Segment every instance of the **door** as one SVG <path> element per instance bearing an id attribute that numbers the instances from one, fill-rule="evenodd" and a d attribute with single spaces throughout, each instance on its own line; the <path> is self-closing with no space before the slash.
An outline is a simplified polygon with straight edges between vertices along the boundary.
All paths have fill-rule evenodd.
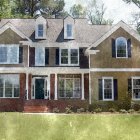
<path id="1" fill-rule="evenodd" d="M 44 94 L 45 90 L 44 85 L 45 87 L 45 80 L 43 79 L 35 79 L 35 99 L 44 99 Z"/>

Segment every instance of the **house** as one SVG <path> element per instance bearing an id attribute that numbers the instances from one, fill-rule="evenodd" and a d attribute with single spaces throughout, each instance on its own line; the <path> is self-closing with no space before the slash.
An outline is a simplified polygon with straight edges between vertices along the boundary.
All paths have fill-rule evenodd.
<path id="1" fill-rule="evenodd" d="M 90 25 L 86 19 L 74 19 L 69 16 L 63 19 L 44 19 L 41 15 L 36 19 L 2 19 L 0 22 L 0 111 L 13 111 L 36 112 L 50 112 L 56 107 L 63 111 L 69 104 L 77 108 L 86 107 L 91 103 L 105 104 L 109 102 L 114 103 L 118 101 L 125 100 L 128 89 L 129 87 L 132 91 L 132 100 L 139 100 L 140 96 L 139 91 L 140 80 L 139 75 L 140 74 L 139 63 L 139 44 L 140 38 L 136 31 L 135 31 L 122 21 L 113 26 L 109 25 Z"/>

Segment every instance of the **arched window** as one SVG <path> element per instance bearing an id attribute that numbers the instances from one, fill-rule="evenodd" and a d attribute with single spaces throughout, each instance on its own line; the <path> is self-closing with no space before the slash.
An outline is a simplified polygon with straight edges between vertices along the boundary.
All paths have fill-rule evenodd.
<path id="1" fill-rule="evenodd" d="M 119 58 L 124 58 L 128 57 L 127 44 L 127 42 L 126 38 L 122 37 L 120 37 L 116 39 L 116 57 L 118 58 L 121 57 Z"/>

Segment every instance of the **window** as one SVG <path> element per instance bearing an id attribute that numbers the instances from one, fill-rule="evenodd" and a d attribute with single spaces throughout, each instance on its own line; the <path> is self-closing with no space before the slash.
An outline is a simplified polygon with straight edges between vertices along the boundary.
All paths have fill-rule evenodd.
<path id="1" fill-rule="evenodd" d="M 79 65 L 79 53 L 78 49 L 61 49 L 60 52 L 60 59 L 61 61 L 60 60 L 61 65 Z"/>
<path id="2" fill-rule="evenodd" d="M 124 37 L 120 37 L 116 39 L 116 58 L 127 58 L 128 56 L 127 45 L 127 41 Z"/>
<path id="3" fill-rule="evenodd" d="M 45 48 L 41 47 L 36 47 L 35 50 L 35 66 L 45 66 Z"/>
<path id="4" fill-rule="evenodd" d="M 43 24 L 39 24 L 38 27 L 38 37 L 43 37 Z"/>
<path id="5" fill-rule="evenodd" d="M 107 77 L 106 77 L 102 79 L 103 81 L 103 89 L 102 87 L 103 91 L 103 100 L 114 100 L 114 95 L 113 97 L 114 93 L 113 88 L 114 90 L 113 85 L 113 78 Z"/>
<path id="6" fill-rule="evenodd" d="M 72 24 L 67 24 L 67 37 L 72 37 Z"/>
<path id="7" fill-rule="evenodd" d="M 58 88 L 59 92 L 59 97 L 62 98 L 80 98 L 81 94 L 80 82 L 80 78 L 59 78 L 59 84 Z"/>
<path id="8" fill-rule="evenodd" d="M 19 81 L 19 75 L 12 75 L 8 74 L 10 75 L 0 75 L 0 98 L 15 98 L 19 97 L 20 90 Z"/>
<path id="9" fill-rule="evenodd" d="M 1 44 L 0 47 L 0 64 L 18 64 L 19 62 L 19 45 L 14 44 L 12 45 L 13 44 L 9 45 Z"/>
<path id="10" fill-rule="evenodd" d="M 136 77 L 132 78 L 132 92 L 133 96 L 132 94 L 133 99 L 140 99 L 140 77 Z"/>

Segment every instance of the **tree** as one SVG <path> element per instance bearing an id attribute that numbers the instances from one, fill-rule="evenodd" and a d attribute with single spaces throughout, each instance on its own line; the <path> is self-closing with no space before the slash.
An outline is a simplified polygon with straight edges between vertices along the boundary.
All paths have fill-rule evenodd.
<path id="1" fill-rule="evenodd" d="M 133 3 L 138 7 L 140 8 L 140 0 L 123 0 L 124 2 L 129 3 Z"/>
<path id="2" fill-rule="evenodd" d="M 84 7 L 81 6 L 83 5 L 77 4 L 79 5 L 74 4 L 70 9 L 70 14 L 75 18 L 82 18 L 86 17 L 86 12 Z"/>
<path id="3" fill-rule="evenodd" d="M 89 20 L 91 23 L 92 24 L 112 24 L 113 22 L 113 20 L 111 19 L 106 19 L 105 20 L 104 15 L 106 11 L 106 8 L 104 4 L 101 2 L 99 4 L 99 0 L 98 2 L 98 4 L 96 0 L 92 0 L 90 1 L 89 2 L 87 8 L 86 12 L 87 10 L 87 16 Z"/>

